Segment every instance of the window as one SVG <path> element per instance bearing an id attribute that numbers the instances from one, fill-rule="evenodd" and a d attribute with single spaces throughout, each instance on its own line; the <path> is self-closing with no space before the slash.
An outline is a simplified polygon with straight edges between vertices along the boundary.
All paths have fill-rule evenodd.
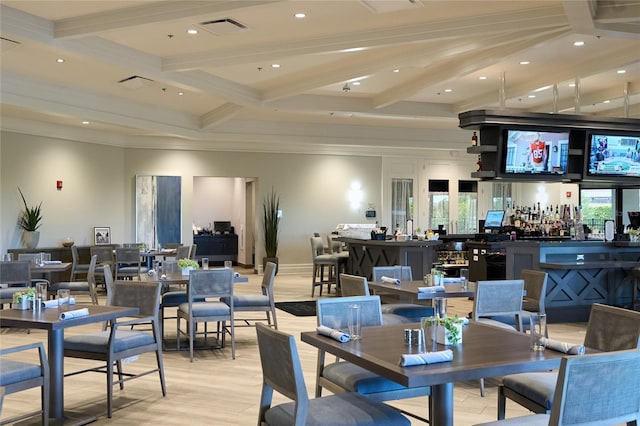
<path id="1" fill-rule="evenodd" d="M 491 206 L 490 210 L 503 210 L 508 211 L 512 205 L 511 187 L 511 183 L 492 183 L 492 195 Z"/>
<path id="2" fill-rule="evenodd" d="M 593 233 L 597 233 L 604 232 L 604 224 L 605 220 L 612 220 L 614 217 L 614 189 L 581 189 L 580 194 L 580 201 L 582 209 L 583 224 L 587 225 L 591 229 Z"/>
<path id="3" fill-rule="evenodd" d="M 446 180 L 428 180 L 429 194 L 429 212 L 430 210 L 429 226 L 432 230 L 436 230 L 441 225 L 446 229 L 449 222 L 449 182 Z"/>
<path id="4" fill-rule="evenodd" d="M 476 233 L 478 221 L 477 214 L 478 208 L 477 185 L 477 181 L 463 181 L 458 181 L 458 223 L 455 232 L 460 233 Z"/>
<path id="5" fill-rule="evenodd" d="M 392 209 L 391 216 L 393 229 L 394 231 L 398 227 L 405 232 L 406 223 L 408 219 L 413 219 L 413 208 L 414 204 L 413 191 L 413 179 L 402 179 L 392 178 Z"/>

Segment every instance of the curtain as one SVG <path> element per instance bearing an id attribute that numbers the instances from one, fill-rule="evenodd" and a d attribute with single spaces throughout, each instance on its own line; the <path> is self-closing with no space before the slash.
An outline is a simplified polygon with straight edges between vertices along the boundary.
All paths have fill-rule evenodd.
<path id="1" fill-rule="evenodd" d="M 404 232 L 406 225 L 406 221 L 409 219 L 413 219 L 413 179 L 398 179 L 394 178 L 392 181 L 392 207 L 390 228 L 394 231 L 398 227 Z"/>

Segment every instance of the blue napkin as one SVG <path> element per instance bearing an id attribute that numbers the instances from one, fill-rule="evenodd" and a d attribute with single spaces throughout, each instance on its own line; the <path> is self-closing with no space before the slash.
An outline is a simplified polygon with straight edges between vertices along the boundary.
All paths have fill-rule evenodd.
<path id="1" fill-rule="evenodd" d="M 60 313 L 59 318 L 60 320 L 64 320 L 82 317 L 87 316 L 89 315 L 89 311 L 87 308 L 83 308 L 81 309 Z"/>
<path id="2" fill-rule="evenodd" d="M 389 283 L 399 285 L 401 282 L 401 280 L 395 278 L 384 276 L 381 277 L 381 282 Z"/>
<path id="3" fill-rule="evenodd" d="M 424 287 L 420 287 L 418 288 L 418 292 L 424 293 L 435 292 L 442 292 L 446 291 L 445 287 L 443 286 L 428 286 Z"/>
<path id="4" fill-rule="evenodd" d="M 400 365 L 404 367 L 411 366 L 429 364 L 452 361 L 453 359 L 453 353 L 451 349 L 447 349 L 442 351 L 431 352 L 414 354 L 403 354 L 401 358 Z"/>
<path id="5" fill-rule="evenodd" d="M 322 325 L 317 327 L 318 334 L 324 335 L 332 338 L 342 343 L 348 342 L 350 340 L 350 336 L 346 333 Z"/>

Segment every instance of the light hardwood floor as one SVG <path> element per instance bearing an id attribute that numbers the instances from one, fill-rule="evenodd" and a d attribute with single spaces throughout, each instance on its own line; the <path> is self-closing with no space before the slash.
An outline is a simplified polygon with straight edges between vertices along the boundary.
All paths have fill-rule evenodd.
<path id="1" fill-rule="evenodd" d="M 106 380 L 103 374 L 87 373 L 65 379 L 65 410 L 98 415 L 98 421 L 93 424 L 142 425 L 150 424 L 159 425 L 256 425 L 262 377 L 254 327 L 243 327 L 236 330 L 236 359 L 232 361 L 230 346 L 224 349 L 196 351 L 194 362 L 190 364 L 188 352 L 164 352 L 164 363 L 167 386 L 167 396 L 162 398 L 157 374 L 126 382 L 124 391 L 114 388 L 114 411 L 112 419 L 106 419 Z M 480 397 L 478 382 L 455 384 L 455 425 L 459 426 L 494 420 L 496 416 L 496 382 L 487 381 L 485 398 Z M 315 317 L 296 317 L 277 310 L 279 329 L 296 336 L 309 395 L 314 396 L 316 349 L 299 341 L 300 332 L 315 329 Z M 277 275 L 275 285 L 275 301 L 310 300 L 310 277 L 305 275 Z M 3 417 L 33 409 L 39 402 L 39 391 L 31 390 L 5 397 Z M 29 334 L 24 330 L 2 328 L 0 332 L 0 347 L 4 348 L 36 341 L 46 341 L 46 333 L 34 329 Z M 586 324 L 550 324 L 549 331 L 551 338 L 577 343 L 583 342 Z M 415 398 L 391 403 L 410 411 L 426 415 L 426 398 Z M 237 294 L 259 292 L 261 276 L 249 275 L 249 283 L 236 284 Z M 125 370 L 141 370 L 156 363 L 153 355 L 146 355 L 125 366 Z M 465 315 L 471 310 L 471 301 L 456 299 L 449 302 L 449 311 Z M 64 361 L 66 373 L 96 364 L 88 361 L 68 359 Z M 509 402 L 507 408 L 507 417 L 528 414 L 522 407 Z M 93 325 L 68 329 L 67 335 L 97 331 L 98 326 Z M 167 320 L 165 326 L 167 335 L 175 335 L 176 320 Z M 286 400 L 276 394 L 275 403 Z M 252 274 L 252 270 L 239 270 L 244 274 Z M 424 423 L 413 420 L 413 424 L 420 425 Z"/>

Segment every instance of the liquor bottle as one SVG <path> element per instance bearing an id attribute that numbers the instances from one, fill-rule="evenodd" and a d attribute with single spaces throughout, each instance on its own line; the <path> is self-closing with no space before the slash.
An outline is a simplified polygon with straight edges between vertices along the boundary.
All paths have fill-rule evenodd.
<path id="1" fill-rule="evenodd" d="M 477 132 L 474 131 L 471 140 L 471 145 L 473 146 L 477 146 L 478 144 L 478 139 Z"/>

